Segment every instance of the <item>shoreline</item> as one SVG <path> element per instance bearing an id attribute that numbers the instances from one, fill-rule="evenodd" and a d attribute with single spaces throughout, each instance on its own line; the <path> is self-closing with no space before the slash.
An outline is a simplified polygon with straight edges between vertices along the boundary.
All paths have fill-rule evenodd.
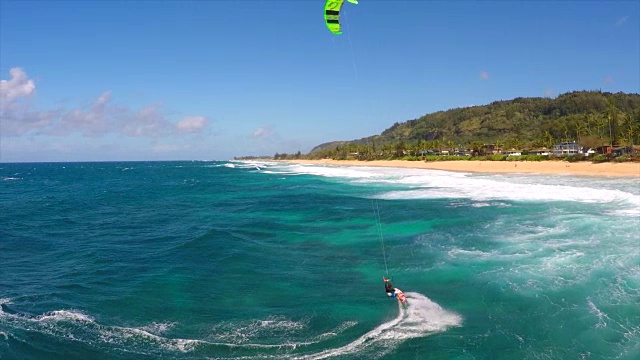
<path id="1" fill-rule="evenodd" d="M 275 160 L 287 163 L 325 165 L 348 166 L 383 167 L 406 168 L 450 171 L 457 172 L 516 174 L 521 173 L 531 174 L 596 176 L 623 177 L 640 177 L 640 163 L 636 162 L 614 163 L 608 162 L 595 164 L 590 162 L 542 161 L 471 161 L 467 160 L 455 161 L 437 161 L 431 162 L 399 160 L 375 160 L 371 161 L 323 159 L 319 160 L 304 160 Z"/>

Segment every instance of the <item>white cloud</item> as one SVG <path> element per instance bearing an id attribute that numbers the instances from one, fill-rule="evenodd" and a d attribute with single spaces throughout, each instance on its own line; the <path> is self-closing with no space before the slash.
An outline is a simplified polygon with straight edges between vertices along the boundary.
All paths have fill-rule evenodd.
<path id="1" fill-rule="evenodd" d="M 67 136 L 77 132 L 85 136 L 94 137 L 98 137 L 111 132 L 117 132 L 118 128 L 118 120 L 122 116 L 126 115 L 127 110 L 123 108 L 119 108 L 111 104 L 111 92 L 107 91 L 102 94 L 94 101 L 89 109 L 76 109 L 62 113 L 60 117 L 54 122 L 49 130 L 49 134 L 60 136 Z"/>
<path id="2" fill-rule="evenodd" d="M 171 134 L 172 125 L 165 117 L 161 109 L 161 104 L 159 104 L 150 105 L 135 112 L 129 116 L 123 117 L 125 123 L 123 129 L 124 134 L 135 137 L 148 136 L 153 137 Z"/>
<path id="3" fill-rule="evenodd" d="M 626 16 L 619 18 L 615 23 L 614 25 L 617 26 L 621 26 L 625 23 L 626 23 L 629 18 L 629 16 Z"/>
<path id="4" fill-rule="evenodd" d="M 27 77 L 27 75 L 22 68 L 15 67 L 10 70 L 10 80 L 0 80 L 0 122 L 2 122 L 2 135 L 19 135 L 27 133 L 30 131 L 38 131 L 50 125 L 51 119 L 60 115 L 57 111 L 38 112 L 30 110 L 28 102 L 20 101 L 27 99 L 35 92 L 36 88 L 35 82 Z"/>
<path id="5" fill-rule="evenodd" d="M 615 82 L 613 76 L 609 75 L 605 76 L 602 80 L 604 84 L 613 84 Z"/>
<path id="6" fill-rule="evenodd" d="M 0 121 L 2 121 L 2 136 L 9 137 L 29 134 L 40 135 L 68 136 L 77 133 L 87 137 L 102 137 L 109 134 L 124 135 L 135 137 L 149 137 L 168 136 L 184 133 L 197 133 L 202 131 L 208 126 L 208 119 L 203 116 L 193 116 L 185 117 L 176 123 L 167 118 L 161 103 L 153 104 L 140 109 L 133 109 L 127 106 L 114 104 L 111 91 L 106 91 L 101 94 L 87 107 L 68 110 L 58 109 L 44 111 L 31 109 L 30 104 L 19 101 L 30 96 L 35 92 L 36 85 L 21 68 L 14 68 L 10 70 L 11 78 L 0 82 Z"/>
<path id="7" fill-rule="evenodd" d="M 182 119 L 176 124 L 176 128 L 180 131 L 185 132 L 196 132 L 202 129 L 207 126 L 208 119 L 202 116 L 189 116 Z"/>
<path id="8" fill-rule="evenodd" d="M 48 132 L 53 121 L 60 118 L 60 113 L 58 110 L 44 111 L 32 111 L 22 106 L 14 106 L 10 107 L 3 107 L 0 113 L 0 121 L 2 124 L 2 131 L 0 135 L 5 136 L 16 136 L 25 135 L 29 133 L 39 134 Z"/>
<path id="9" fill-rule="evenodd" d="M 12 68 L 10 71 L 11 78 L 8 80 L 0 80 L 0 106 L 4 107 L 10 105 L 19 98 L 30 96 L 36 90 L 35 82 L 28 78 L 26 74 L 22 68 Z"/>
<path id="10" fill-rule="evenodd" d="M 111 100 L 112 94 L 111 96 L 111 91 L 108 91 L 104 93 L 94 102 L 93 107 L 94 109 L 99 110 L 103 109 L 106 104 Z"/>
<path id="11" fill-rule="evenodd" d="M 264 139 L 272 137 L 275 134 L 271 125 L 269 124 L 258 128 L 253 131 L 252 136 L 255 138 Z"/>
<path id="12" fill-rule="evenodd" d="M 545 97 L 553 97 L 555 93 L 554 89 L 550 88 L 548 89 L 546 89 L 543 94 L 544 94 Z"/>
<path id="13" fill-rule="evenodd" d="M 481 75 L 479 75 L 482 80 L 486 80 L 489 79 L 489 73 L 485 71 L 484 71 L 479 74 Z"/>

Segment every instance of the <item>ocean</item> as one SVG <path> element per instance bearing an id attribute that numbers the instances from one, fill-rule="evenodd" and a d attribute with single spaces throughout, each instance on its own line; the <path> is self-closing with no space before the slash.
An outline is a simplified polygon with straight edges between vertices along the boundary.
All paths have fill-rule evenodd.
<path id="1" fill-rule="evenodd" d="M 640 359 L 640 178 L 628 178 L 509 174 L 505 175 L 366 167 L 344 167 L 244 161 L 187 161 L 179 162 L 0 163 L 0 359 L 622 359 Z M 383 275 L 407 295 L 407 309 L 384 293 Z"/>

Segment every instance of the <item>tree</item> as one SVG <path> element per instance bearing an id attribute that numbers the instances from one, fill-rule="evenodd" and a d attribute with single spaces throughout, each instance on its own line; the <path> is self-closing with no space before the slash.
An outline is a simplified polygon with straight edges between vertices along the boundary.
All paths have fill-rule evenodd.
<path id="1" fill-rule="evenodd" d="M 627 141 L 626 141 L 629 146 L 633 146 L 635 142 L 635 137 L 640 131 L 640 111 L 638 109 L 636 117 L 631 114 L 626 114 L 624 118 L 623 127 L 625 135 Z"/>
<path id="2" fill-rule="evenodd" d="M 586 127 L 586 122 L 579 119 L 576 119 L 574 123 L 574 127 L 576 132 L 576 139 L 578 143 L 581 143 L 581 135 L 585 133 L 586 133 L 587 125 Z"/>
<path id="3" fill-rule="evenodd" d="M 607 120 L 605 117 L 601 116 L 595 116 L 594 119 L 595 124 L 597 132 L 597 134 L 602 142 L 604 142 L 605 134 L 607 126 Z"/>
<path id="4" fill-rule="evenodd" d="M 402 157 L 404 154 L 405 149 L 406 151 L 406 144 L 401 140 L 396 143 L 394 147 L 395 153 L 393 154 L 397 157 Z"/>
<path id="5" fill-rule="evenodd" d="M 549 131 L 545 131 L 543 139 L 543 143 L 545 147 L 550 148 L 552 148 L 555 143 L 555 140 Z"/>
<path id="6" fill-rule="evenodd" d="M 612 97 L 607 97 L 607 111 L 606 116 L 608 124 L 609 130 L 609 135 L 610 145 L 612 146 L 617 143 L 616 138 L 617 140 L 617 131 L 618 127 L 617 120 L 617 110 L 614 102 Z"/>
<path id="7" fill-rule="evenodd" d="M 479 141 L 473 141 L 470 145 L 471 148 L 473 152 L 474 156 L 483 156 L 485 155 L 484 146 L 483 142 Z"/>

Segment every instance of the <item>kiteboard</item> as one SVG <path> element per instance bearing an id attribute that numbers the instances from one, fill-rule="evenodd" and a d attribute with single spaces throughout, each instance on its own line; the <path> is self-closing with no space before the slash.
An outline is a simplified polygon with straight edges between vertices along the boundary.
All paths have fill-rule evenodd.
<path id="1" fill-rule="evenodd" d="M 404 304 L 406 301 L 406 297 L 404 293 L 399 289 L 396 288 L 395 291 L 397 297 L 400 302 Z"/>

